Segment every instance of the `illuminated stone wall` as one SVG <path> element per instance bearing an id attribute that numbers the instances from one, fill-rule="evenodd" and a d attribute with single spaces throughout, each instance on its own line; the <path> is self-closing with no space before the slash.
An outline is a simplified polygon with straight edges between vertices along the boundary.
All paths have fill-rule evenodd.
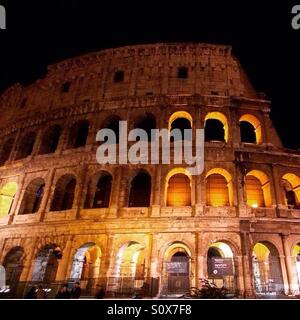
<path id="1" fill-rule="evenodd" d="M 176 252 L 184 252 L 190 259 L 189 275 L 190 285 L 199 286 L 200 278 L 207 277 L 207 252 L 214 243 L 227 244 L 231 249 L 234 262 L 235 287 L 242 294 L 252 295 L 255 290 L 253 266 L 253 249 L 257 243 L 264 243 L 278 257 L 285 291 L 299 292 L 295 246 L 300 242 L 300 213 L 298 209 L 300 177 L 300 154 L 283 148 L 269 117 L 270 102 L 254 90 L 242 68 L 228 46 L 197 44 L 156 44 L 106 50 L 67 60 L 49 67 L 45 77 L 26 87 L 15 85 L 0 96 L 0 262 L 4 263 L 8 253 L 15 247 L 22 247 L 25 253 L 17 259 L 22 266 L 20 281 L 31 281 L 35 263 L 40 251 L 48 245 L 58 248 L 62 255 L 55 274 L 56 281 L 65 281 L 70 278 L 76 255 L 91 262 L 84 272 L 94 278 L 118 277 L 123 274 L 142 274 L 146 277 L 159 277 L 160 292 L 167 291 L 167 263 Z M 201 176 L 188 176 L 185 167 L 170 165 L 99 165 L 96 161 L 96 132 L 108 125 L 113 117 L 129 121 L 129 130 L 149 115 L 155 120 L 157 128 L 170 129 L 174 121 L 181 118 L 188 119 L 193 129 L 208 127 L 211 120 L 219 121 L 220 129 L 224 134 L 221 141 L 213 140 L 205 142 L 205 169 Z M 130 207 L 129 198 L 133 179 L 141 172 L 147 173 L 151 180 L 150 205 L 145 207 Z M 91 208 L 96 201 L 87 200 L 87 195 L 95 196 L 98 178 L 109 175 L 112 179 L 108 207 Z M 252 126 L 256 144 L 241 140 L 240 122 L 247 122 Z M 73 142 L 78 122 L 88 124 L 88 134 L 83 144 Z M 176 186 L 185 187 L 184 201 L 173 201 Z M 90 248 L 97 248 L 97 257 L 90 258 Z M 173 183 L 177 175 L 185 175 L 186 179 Z M 51 139 L 52 153 L 45 154 Z M 40 189 L 40 200 L 31 196 Z M 173 194 L 168 200 L 170 183 Z M 287 191 L 296 195 L 287 199 Z M 54 207 L 61 208 L 67 209 L 52 212 Z M 99 195 L 98 204 L 105 200 Z M 24 214 L 24 210 L 36 212 Z"/>

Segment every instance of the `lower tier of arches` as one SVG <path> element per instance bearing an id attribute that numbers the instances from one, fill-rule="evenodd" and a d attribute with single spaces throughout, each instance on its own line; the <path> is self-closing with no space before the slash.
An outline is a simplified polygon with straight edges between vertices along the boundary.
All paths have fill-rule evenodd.
<path id="1" fill-rule="evenodd" d="M 131 296 L 135 291 L 150 297 L 185 293 L 192 287 L 200 287 L 204 278 L 219 287 L 224 287 L 239 297 L 297 295 L 300 291 L 300 233 L 291 235 L 238 232 L 204 232 L 127 233 L 79 235 L 81 234 L 54 236 L 50 234 L 37 237 L 12 238 L 0 239 L 0 261 L 6 272 L 6 288 L 0 292 L 0 297 L 23 297 L 33 285 L 41 285 L 48 290 L 49 297 L 54 297 L 62 284 L 68 283 L 71 288 L 78 281 L 85 296 L 93 296 L 100 286 L 111 296 Z"/>

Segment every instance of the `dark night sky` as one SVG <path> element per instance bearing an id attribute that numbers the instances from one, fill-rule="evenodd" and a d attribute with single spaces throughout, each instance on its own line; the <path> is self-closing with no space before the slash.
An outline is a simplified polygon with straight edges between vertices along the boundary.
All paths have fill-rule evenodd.
<path id="1" fill-rule="evenodd" d="M 0 30 L 0 91 L 16 82 L 29 83 L 43 76 L 47 65 L 77 55 L 106 48 L 130 44 L 187 41 L 228 44 L 233 46 L 234 53 L 238 57 L 257 90 L 265 93 L 272 102 L 272 119 L 286 147 L 300 149 L 300 124 L 298 118 L 298 109 L 300 104 L 298 75 L 300 74 L 300 30 L 296 31 L 291 28 L 291 9 L 294 4 L 300 4 L 300 0 L 291 2 L 285 0 L 275 1 L 233 1 L 177 1 L 141 1 L 53 0 L 28 1 L 24 0 L 0 0 L 0 4 L 5 5 L 7 12 L 7 31 Z"/>

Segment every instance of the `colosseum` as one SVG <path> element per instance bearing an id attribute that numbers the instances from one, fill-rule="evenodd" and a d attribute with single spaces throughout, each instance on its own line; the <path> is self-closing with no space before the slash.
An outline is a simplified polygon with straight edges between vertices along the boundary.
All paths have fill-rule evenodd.
<path id="1" fill-rule="evenodd" d="M 241 297 L 297 295 L 300 289 L 300 153 L 284 148 L 269 116 L 271 103 L 264 94 L 255 91 L 230 46 L 189 43 L 140 45 L 104 50 L 74 58 L 49 66 L 46 76 L 27 86 L 16 84 L 5 91 L 0 97 L 0 262 L 6 270 L 6 286 L 2 292 L 3 297 L 22 297 L 32 284 L 42 284 L 52 297 L 61 284 L 80 282 L 84 295 L 91 296 L 100 285 L 108 294 L 115 297 L 128 296 L 135 292 L 151 297 L 185 293 L 190 287 L 199 287 L 203 278 L 226 288 Z M 204 172 L 200 175 L 190 175 L 184 165 L 168 164 L 99 164 L 95 158 L 99 143 L 95 139 L 100 128 L 108 128 L 118 134 L 120 120 L 127 120 L 129 129 L 140 128 L 148 131 L 155 128 L 205 130 Z"/>

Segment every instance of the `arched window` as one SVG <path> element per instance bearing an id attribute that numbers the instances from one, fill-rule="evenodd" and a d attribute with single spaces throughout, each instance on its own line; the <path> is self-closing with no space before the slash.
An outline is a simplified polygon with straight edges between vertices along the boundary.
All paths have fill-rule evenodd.
<path id="1" fill-rule="evenodd" d="M 32 214 L 38 212 L 44 194 L 45 184 L 44 180 L 40 178 L 33 180 L 27 187 L 24 194 L 21 205 L 19 214 Z"/>
<path id="2" fill-rule="evenodd" d="M 218 120 L 212 119 L 210 119 L 206 121 L 205 126 L 205 141 L 209 142 L 212 141 L 217 141 L 224 142 L 225 140 L 224 135 L 225 137 L 225 134 L 222 122 L 221 122 Z"/>
<path id="3" fill-rule="evenodd" d="M 244 114 L 240 119 L 240 126 L 241 142 L 247 143 L 260 144 L 262 141 L 262 131 L 260 122 L 255 116 L 248 114 Z"/>
<path id="4" fill-rule="evenodd" d="M 214 168 L 209 171 L 206 176 L 206 204 L 209 206 L 216 207 L 233 206 L 233 187 L 232 178 L 229 172 L 222 168 Z"/>
<path id="5" fill-rule="evenodd" d="M 74 196 L 76 185 L 76 180 L 74 176 L 70 175 L 65 175 L 59 179 L 56 185 L 56 186 L 53 199 L 51 206 L 51 211 L 61 211 L 68 210 L 72 209 L 73 205 Z"/>
<path id="6" fill-rule="evenodd" d="M 23 159 L 31 155 L 32 153 L 36 138 L 36 133 L 32 132 L 23 136 L 18 145 L 17 151 L 16 155 L 15 160 L 18 160 Z"/>
<path id="7" fill-rule="evenodd" d="M 110 203 L 111 192 L 112 184 L 112 177 L 109 173 L 105 172 L 101 172 L 91 179 L 88 190 L 85 202 L 85 208 L 108 208 Z"/>
<path id="8" fill-rule="evenodd" d="M 17 288 L 23 268 L 24 250 L 22 247 L 18 246 L 13 248 L 6 254 L 6 255 L 4 259 L 3 265 L 5 269 L 6 277 L 6 285 L 10 285 L 10 290 L 13 294 Z"/>
<path id="9" fill-rule="evenodd" d="M 9 215 L 12 207 L 15 195 L 17 191 L 17 184 L 14 182 L 9 182 L 0 189 L 0 218 L 7 217 L 5 216 Z"/>
<path id="10" fill-rule="evenodd" d="M 255 129 L 252 124 L 246 121 L 241 121 L 240 124 L 240 130 L 241 138 L 241 142 L 247 143 L 251 143 L 255 144 L 256 142 L 256 140 Z"/>
<path id="11" fill-rule="evenodd" d="M 283 283 L 283 279 L 279 253 L 276 247 L 272 243 L 265 241 L 260 241 L 262 242 L 257 242 L 253 248 L 252 257 L 252 262 L 254 282 L 256 292 L 262 294 L 278 293 L 283 291 L 284 288 Z"/>
<path id="12" fill-rule="evenodd" d="M 208 142 L 216 141 L 221 142 L 228 142 L 228 123 L 227 119 L 222 113 L 218 112 L 212 112 L 208 114 L 207 115 L 205 119 L 205 141 Z"/>
<path id="13" fill-rule="evenodd" d="M 87 139 L 89 130 L 89 121 L 87 120 L 82 120 L 77 122 L 71 127 L 69 135 L 68 143 L 68 147 L 69 149 L 76 148 L 84 147 L 86 144 Z"/>
<path id="14" fill-rule="evenodd" d="M 140 129 L 142 129 L 146 131 L 148 136 L 148 141 L 151 141 L 151 130 L 156 129 L 156 120 L 154 116 L 152 114 L 148 113 L 147 112 L 146 116 L 135 124 L 135 128 Z"/>
<path id="15" fill-rule="evenodd" d="M 145 172 L 141 172 L 132 180 L 131 185 L 129 197 L 129 207 L 149 207 L 150 205 L 151 189 L 151 178 L 149 174 Z"/>
<path id="16" fill-rule="evenodd" d="M 6 161 L 8 161 L 13 147 L 14 141 L 16 139 L 12 138 L 9 138 L 11 139 L 6 140 L 1 149 L 0 150 L 0 166 L 4 164 L 5 164 Z"/>
<path id="17" fill-rule="evenodd" d="M 245 183 L 247 201 L 247 205 L 254 208 L 261 207 L 267 207 L 271 206 L 272 202 L 269 178 L 262 172 L 257 170 L 253 170 L 246 175 Z"/>
<path id="18" fill-rule="evenodd" d="M 226 178 L 220 174 L 213 174 L 207 177 L 206 190 L 207 188 L 207 205 L 210 206 L 216 207 L 229 206 L 229 195 Z"/>
<path id="19" fill-rule="evenodd" d="M 51 127 L 44 133 L 44 134 L 40 148 L 39 153 L 41 155 L 50 154 L 55 152 L 57 148 L 59 141 L 61 133 L 61 127 L 59 125 L 55 125 Z"/>
<path id="20" fill-rule="evenodd" d="M 176 129 L 180 131 L 181 135 L 181 139 L 175 139 L 177 140 L 183 140 L 184 138 L 191 139 L 191 137 L 188 133 L 188 135 L 184 135 L 184 130 L 188 130 L 192 129 L 192 123 L 193 121 L 191 115 L 187 112 L 183 111 L 180 111 L 176 112 L 170 117 L 169 122 L 169 129 L 170 133 L 171 131 Z M 171 143 L 175 140 L 173 136 L 171 134 Z"/>
<path id="21" fill-rule="evenodd" d="M 264 196 L 262 187 L 261 183 L 258 178 L 250 175 L 246 177 L 246 186 L 247 204 L 248 206 L 257 207 L 265 207 Z"/>
<path id="22" fill-rule="evenodd" d="M 58 268 L 58 260 L 62 259 L 62 254 L 61 250 L 57 245 L 53 244 L 48 244 L 41 249 L 37 255 L 34 264 L 32 276 L 32 281 L 36 282 L 40 282 L 46 284 L 50 284 L 55 282 Z"/>
<path id="23" fill-rule="evenodd" d="M 300 209 L 300 179 L 297 175 L 290 173 L 286 173 L 282 178 L 282 184 L 285 198 L 285 202 L 288 207 L 294 209 Z"/>
<path id="24" fill-rule="evenodd" d="M 108 119 L 103 126 L 103 129 L 108 129 L 112 130 L 115 134 L 116 138 L 116 142 L 118 145 L 119 141 L 119 122 L 122 120 L 117 116 L 113 116 Z M 105 141 L 107 141 L 106 139 Z"/>
<path id="25" fill-rule="evenodd" d="M 167 182 L 167 203 L 166 201 L 167 206 L 172 206 L 176 207 L 183 206 L 191 206 L 191 181 L 189 177 L 185 174 L 183 173 L 177 173 L 170 177 L 168 181 Z"/>

